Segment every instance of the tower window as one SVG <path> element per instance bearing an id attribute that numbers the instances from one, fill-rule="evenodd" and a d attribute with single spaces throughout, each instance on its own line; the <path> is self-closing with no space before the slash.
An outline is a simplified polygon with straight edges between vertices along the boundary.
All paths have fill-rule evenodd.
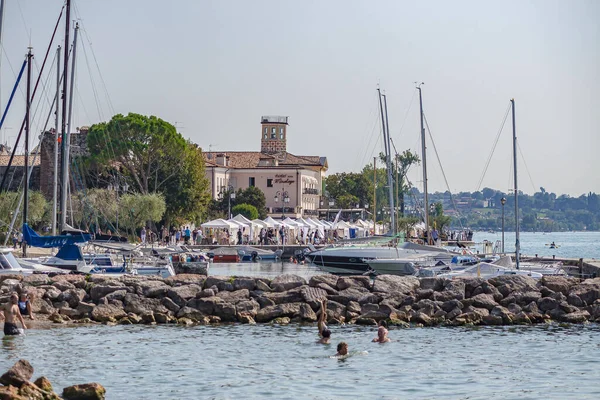
<path id="1" fill-rule="evenodd" d="M 274 126 L 271 131 L 271 139 L 276 139 L 276 129 Z"/>
<path id="2" fill-rule="evenodd" d="M 255 177 L 249 177 L 249 185 L 250 187 L 254 187 L 255 185 Z"/>
<path id="3" fill-rule="evenodd" d="M 283 140 L 284 138 L 284 128 L 282 127 L 280 127 L 280 139 Z"/>

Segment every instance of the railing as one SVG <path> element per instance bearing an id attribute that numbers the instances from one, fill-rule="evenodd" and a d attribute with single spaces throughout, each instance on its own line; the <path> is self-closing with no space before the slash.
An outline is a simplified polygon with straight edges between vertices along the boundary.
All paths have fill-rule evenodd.
<path id="1" fill-rule="evenodd" d="M 311 188 L 304 188 L 303 193 L 304 194 L 317 195 L 321 194 L 319 192 L 319 189 Z"/>
<path id="2" fill-rule="evenodd" d="M 313 216 L 315 216 L 319 214 L 318 210 L 304 209 L 303 211 L 304 215 Z"/>
<path id="3" fill-rule="evenodd" d="M 287 124 L 288 122 L 288 117 L 286 116 L 262 116 L 261 119 L 261 123 L 276 123 Z"/>

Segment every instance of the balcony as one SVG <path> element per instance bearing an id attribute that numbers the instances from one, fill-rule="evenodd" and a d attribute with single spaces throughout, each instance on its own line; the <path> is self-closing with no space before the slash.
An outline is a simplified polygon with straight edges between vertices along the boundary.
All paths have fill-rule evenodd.
<path id="1" fill-rule="evenodd" d="M 310 188 L 304 188 L 303 193 L 303 194 L 312 195 L 318 195 L 320 194 L 318 189 Z"/>

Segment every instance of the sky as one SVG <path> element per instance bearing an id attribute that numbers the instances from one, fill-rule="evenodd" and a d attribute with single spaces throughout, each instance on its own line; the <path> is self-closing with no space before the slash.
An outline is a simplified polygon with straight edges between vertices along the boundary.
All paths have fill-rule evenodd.
<path id="1" fill-rule="evenodd" d="M 592 0 L 483 2 L 479 1 L 293 1 L 109 0 L 74 0 L 72 19 L 80 23 L 73 127 L 109 120 L 113 114 L 133 112 L 157 116 L 174 124 L 184 136 L 209 151 L 260 151 L 261 115 L 289 115 L 287 150 L 293 154 L 326 156 L 329 162 L 329 173 L 358 172 L 383 149 L 377 90 L 378 86 L 387 95 L 390 133 L 398 152 L 409 149 L 421 155 L 418 97 L 414 82 L 422 82 L 423 106 L 433 140 L 427 135 L 428 191 L 473 191 L 489 187 L 507 192 L 512 186 L 512 127 L 510 113 L 492 154 L 493 147 L 511 98 L 515 98 L 519 188 L 529 194 L 540 189 L 575 196 L 592 191 L 600 194 L 600 2 Z M 5 0 L 0 69 L 0 106 L 4 108 L 29 44 L 33 47 L 37 75 L 63 2 L 56 0 Z M 54 53 L 58 41 L 53 46 L 42 80 L 46 89 L 33 105 L 37 115 L 32 129 L 42 131 L 55 87 Z M 0 133 L 2 142 L 13 144 L 24 113 L 24 92 L 19 90 Z M 414 166 L 408 176 L 413 185 L 422 188 L 422 166 Z M 57 40 L 63 40 L 64 27 L 61 21 Z"/>

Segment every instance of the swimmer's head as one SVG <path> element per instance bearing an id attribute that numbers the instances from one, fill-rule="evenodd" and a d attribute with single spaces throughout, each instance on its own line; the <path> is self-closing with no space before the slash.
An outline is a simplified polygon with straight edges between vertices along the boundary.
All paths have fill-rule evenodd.
<path id="1" fill-rule="evenodd" d="M 387 322 L 385 320 L 381 320 L 380 322 L 379 320 L 379 326 L 382 327 L 387 328 Z"/>
<path id="2" fill-rule="evenodd" d="M 331 336 L 331 331 L 327 328 L 323 330 L 322 333 L 323 338 L 330 338 Z"/>
<path id="3" fill-rule="evenodd" d="M 347 343 L 343 342 L 340 342 L 337 347 L 338 356 L 339 355 L 347 355 L 348 353 L 348 347 Z"/>

